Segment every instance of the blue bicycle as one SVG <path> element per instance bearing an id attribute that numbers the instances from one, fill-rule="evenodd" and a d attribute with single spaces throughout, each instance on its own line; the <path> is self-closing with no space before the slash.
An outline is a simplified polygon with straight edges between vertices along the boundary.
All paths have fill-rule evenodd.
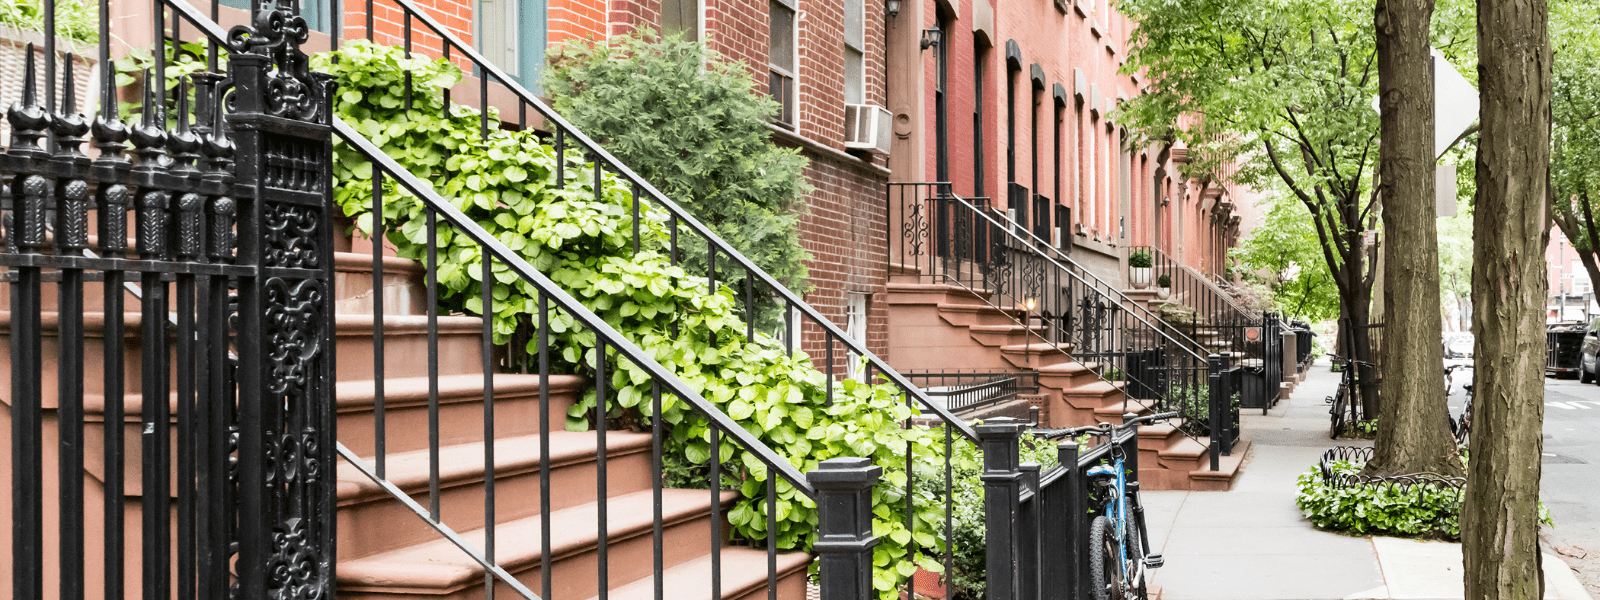
<path id="1" fill-rule="evenodd" d="M 1165 563 L 1161 554 L 1149 552 L 1148 543 L 1143 534 L 1145 530 L 1144 511 L 1139 498 L 1137 482 L 1127 480 L 1126 453 L 1122 445 L 1114 443 L 1119 435 L 1132 431 L 1140 425 L 1176 417 L 1179 413 L 1169 412 L 1138 417 L 1120 425 L 1105 423 L 1094 426 L 1055 430 L 1038 430 L 1034 433 L 1053 438 L 1090 434 L 1110 444 L 1110 462 L 1094 466 L 1087 471 L 1091 506 L 1102 507 L 1090 525 L 1088 562 L 1092 600 L 1147 600 L 1147 572 L 1160 567 Z"/>

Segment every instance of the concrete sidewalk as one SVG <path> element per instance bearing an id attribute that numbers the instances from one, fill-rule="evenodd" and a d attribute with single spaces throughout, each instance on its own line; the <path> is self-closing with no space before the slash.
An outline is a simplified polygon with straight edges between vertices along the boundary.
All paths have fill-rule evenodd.
<path id="1" fill-rule="evenodd" d="M 1161 600 L 1285 600 L 1446 599 L 1463 597 L 1460 544 L 1379 537 L 1358 537 L 1316 530 L 1295 507 L 1295 478 L 1308 471 L 1334 442 L 1328 438 L 1327 407 L 1322 400 L 1336 390 L 1339 376 L 1319 362 L 1292 396 L 1263 416 L 1259 410 L 1245 411 L 1242 427 L 1252 445 L 1241 474 L 1230 492 L 1159 491 L 1143 493 L 1152 550 L 1164 553 L 1166 565 L 1154 573 L 1152 584 L 1161 588 Z M 1562 559 L 1546 552 L 1543 562 L 1548 599 L 1593 600 Z M 1371 442 L 1340 441 L 1337 445 L 1357 445 Z"/>

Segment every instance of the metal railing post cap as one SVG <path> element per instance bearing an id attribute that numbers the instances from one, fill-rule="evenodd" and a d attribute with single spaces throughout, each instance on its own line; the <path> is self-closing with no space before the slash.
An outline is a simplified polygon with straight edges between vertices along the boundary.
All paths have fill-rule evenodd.
<path id="1" fill-rule="evenodd" d="M 864 486 L 870 488 L 882 474 L 882 467 L 875 465 L 868 458 L 855 457 L 832 458 L 821 462 L 816 469 L 807 473 L 806 478 L 818 491 L 827 490 L 833 491 L 858 489 Z"/>
<path id="2" fill-rule="evenodd" d="M 1013 437 L 1019 436 L 1027 423 L 1011 417 L 998 417 L 985 420 L 974 428 L 980 440 Z"/>
<path id="3" fill-rule="evenodd" d="M 1129 412 L 1122 415 L 1124 424 L 1128 423 L 1135 419 L 1140 415 L 1134 412 Z"/>
<path id="4" fill-rule="evenodd" d="M 818 511 L 818 538 L 812 547 L 819 559 L 818 583 L 822 600 L 861 600 L 869 597 L 872 590 L 872 550 L 880 541 L 873 533 L 872 489 L 878 481 L 883 469 L 865 458 L 852 457 L 831 459 L 820 463 L 818 468 L 807 473 L 807 479 L 817 492 L 816 500 Z"/>

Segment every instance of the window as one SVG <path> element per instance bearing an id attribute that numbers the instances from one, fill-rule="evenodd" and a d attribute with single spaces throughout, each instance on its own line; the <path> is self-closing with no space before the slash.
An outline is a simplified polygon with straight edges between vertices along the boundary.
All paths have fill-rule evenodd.
<path id="1" fill-rule="evenodd" d="M 1086 209 L 1084 197 L 1085 180 L 1084 163 L 1085 148 L 1083 132 L 1084 103 L 1080 95 L 1074 103 L 1074 112 L 1073 131 L 1075 139 L 1073 156 L 1074 194 L 1078 224 L 1082 224 Z"/>
<path id="2" fill-rule="evenodd" d="M 866 104 L 866 97 L 864 35 L 864 4 L 862 0 L 845 0 L 844 5 L 844 101 L 849 104 Z"/>
<path id="3" fill-rule="evenodd" d="M 796 123 L 795 97 L 796 29 L 796 10 L 792 4 L 796 0 L 769 0 L 769 60 L 770 70 L 769 89 L 772 96 L 780 105 L 777 123 L 793 128 Z"/>
<path id="4" fill-rule="evenodd" d="M 867 320 L 868 294 L 860 292 L 848 292 L 846 335 L 865 347 L 867 339 Z M 848 352 L 848 360 L 847 371 L 850 377 L 859 381 L 865 381 L 865 371 L 862 367 L 861 356 L 853 352 Z"/>
<path id="5" fill-rule="evenodd" d="M 532 92 L 539 93 L 538 76 L 545 61 L 546 33 L 546 0 L 477 0 L 477 8 L 474 13 L 476 35 L 472 36 L 476 49 L 491 63 L 501 68 Z"/>
<path id="6" fill-rule="evenodd" d="M 679 34 L 686 40 L 698 41 L 700 37 L 701 21 L 701 10 L 699 0 L 662 0 L 661 9 L 661 32 L 666 35 Z"/>
<path id="7" fill-rule="evenodd" d="M 975 43 L 974 80 L 973 140 L 974 174 L 974 197 L 987 197 L 985 175 L 983 129 L 985 62 L 988 53 L 987 49 Z"/>

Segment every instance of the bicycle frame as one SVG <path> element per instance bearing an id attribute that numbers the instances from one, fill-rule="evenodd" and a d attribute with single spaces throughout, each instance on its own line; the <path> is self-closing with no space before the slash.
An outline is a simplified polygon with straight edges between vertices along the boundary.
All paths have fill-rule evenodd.
<path id="1" fill-rule="evenodd" d="M 1112 435 L 1108 436 L 1108 443 L 1112 444 L 1110 452 L 1113 462 L 1109 465 L 1102 464 L 1091 468 L 1086 474 L 1092 483 L 1105 486 L 1109 497 L 1105 499 L 1103 514 L 1111 524 L 1112 531 L 1118 550 L 1118 564 L 1123 579 L 1136 585 L 1142 581 L 1144 566 L 1139 564 L 1138 573 L 1129 573 L 1128 568 L 1130 556 L 1126 531 L 1133 525 L 1128 503 L 1129 496 L 1126 473 L 1126 454 L 1121 445 L 1116 443 L 1114 430 Z"/>

